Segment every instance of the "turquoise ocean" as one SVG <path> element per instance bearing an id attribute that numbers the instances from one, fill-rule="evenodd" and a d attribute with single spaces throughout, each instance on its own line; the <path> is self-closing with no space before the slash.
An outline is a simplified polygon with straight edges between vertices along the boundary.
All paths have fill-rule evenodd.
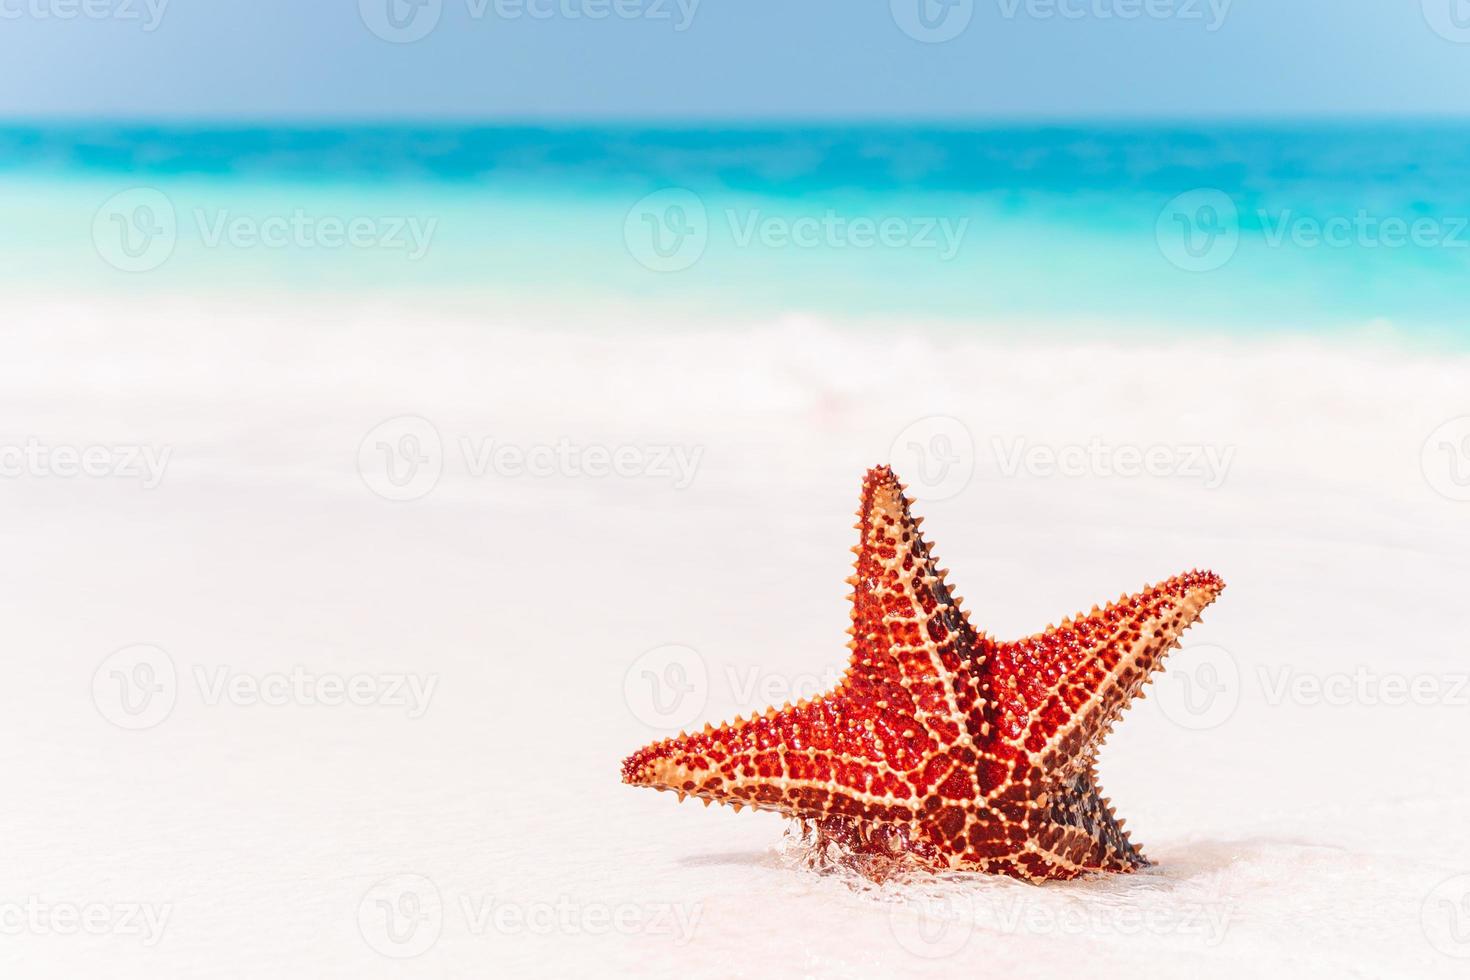
<path id="1" fill-rule="evenodd" d="M 931 320 L 974 332 L 998 329 L 1395 336 L 1463 348 L 1470 334 L 1470 126 L 1447 122 L 1311 122 L 1233 125 L 648 127 L 157 126 L 71 123 L 0 126 L 0 287 L 13 294 L 230 291 L 244 296 L 313 293 L 406 299 L 438 296 L 492 308 L 552 305 L 586 313 L 623 308 L 688 325 L 798 313 L 859 324 Z"/>

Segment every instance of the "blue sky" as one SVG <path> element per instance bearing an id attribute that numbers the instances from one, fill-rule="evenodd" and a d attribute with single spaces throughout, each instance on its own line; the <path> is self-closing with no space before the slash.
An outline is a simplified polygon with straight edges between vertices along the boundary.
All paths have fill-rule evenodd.
<path id="1" fill-rule="evenodd" d="M 648 119 L 771 118 L 1057 118 L 1300 115 L 1463 114 L 1470 105 L 1470 0 L 687 0 L 0 0 L 0 116 L 126 118 Z"/>

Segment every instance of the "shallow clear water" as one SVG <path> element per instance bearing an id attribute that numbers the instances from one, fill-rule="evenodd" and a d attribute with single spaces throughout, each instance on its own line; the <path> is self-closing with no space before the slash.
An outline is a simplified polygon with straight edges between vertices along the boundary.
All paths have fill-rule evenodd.
<path id="1" fill-rule="evenodd" d="M 0 128 L 0 281 L 9 287 L 192 290 L 218 287 L 473 296 L 494 303 L 571 303 L 593 311 L 615 303 L 693 321 L 789 312 L 891 321 L 894 316 L 952 321 L 973 334 L 1017 325 L 1030 332 L 1066 329 L 1400 334 L 1460 346 L 1470 334 L 1462 311 L 1470 265 L 1470 126 L 1434 123 L 1316 123 L 1259 125 L 1009 128 L 796 127 L 695 130 L 620 128 L 169 128 L 80 125 Z"/>

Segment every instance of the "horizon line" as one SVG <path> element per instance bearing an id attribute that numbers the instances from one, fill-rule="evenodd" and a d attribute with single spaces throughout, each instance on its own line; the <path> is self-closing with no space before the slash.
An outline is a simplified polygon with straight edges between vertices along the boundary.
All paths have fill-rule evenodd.
<path id="1" fill-rule="evenodd" d="M 1470 113 L 1381 113 L 1335 112 L 1192 115 L 1154 114 L 1078 115 L 1034 113 L 917 116 L 847 115 L 805 116 L 791 115 L 625 116 L 605 117 L 566 115 L 431 116 L 292 114 L 207 116 L 183 115 L 140 116 L 76 113 L 0 116 L 0 128 L 91 126 L 169 128 L 375 128 L 612 129 L 685 130 L 705 128 L 749 129 L 862 127 L 867 128 L 1047 128 L 1166 127 L 1171 128 L 1335 124 L 1470 124 Z"/>

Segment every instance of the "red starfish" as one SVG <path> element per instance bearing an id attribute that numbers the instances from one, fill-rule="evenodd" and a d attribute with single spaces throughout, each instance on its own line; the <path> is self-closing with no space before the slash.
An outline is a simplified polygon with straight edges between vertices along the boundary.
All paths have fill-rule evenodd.
<path id="1" fill-rule="evenodd" d="M 821 845 L 836 843 L 870 876 L 882 877 L 902 865 L 999 873 L 1034 881 L 1067 878 L 1094 871 L 1128 872 L 1147 864 L 1098 790 L 1094 765 L 1098 746 L 1182 633 L 1225 586 L 1210 572 L 1188 572 L 1026 639 L 1004 644 L 974 630 L 945 582 L 894 475 L 885 465 L 869 471 L 864 481 L 852 601 L 852 661 L 836 689 L 812 700 L 648 745 L 623 762 L 623 782 L 734 805 L 776 811 L 799 820 Z"/>

